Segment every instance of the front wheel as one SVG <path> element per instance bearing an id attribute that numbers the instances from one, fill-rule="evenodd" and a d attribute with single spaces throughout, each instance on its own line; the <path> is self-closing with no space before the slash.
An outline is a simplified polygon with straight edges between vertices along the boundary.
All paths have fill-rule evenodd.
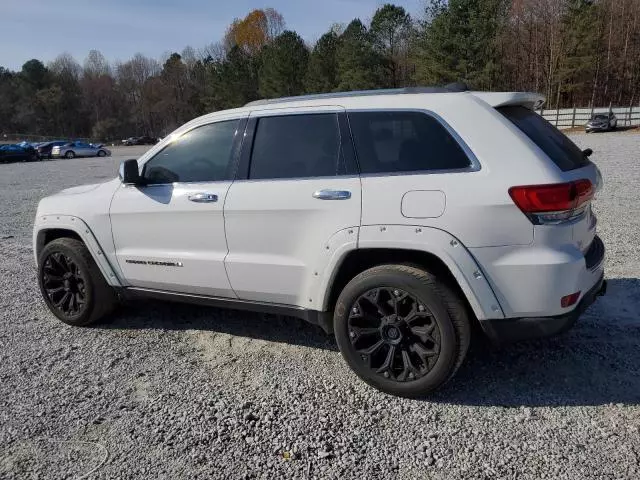
<path id="1" fill-rule="evenodd" d="M 99 150 L 97 154 L 98 157 L 104 157 L 106 156 L 106 152 L 103 150 Z"/>
<path id="2" fill-rule="evenodd" d="M 406 397 L 421 397 L 437 389 L 453 376 L 464 360 L 470 341 L 470 323 L 464 303 L 447 285 L 433 275 L 421 269 L 402 265 L 382 265 L 363 272 L 350 281 L 339 296 L 334 313 L 334 329 L 338 346 L 345 360 L 358 376 L 373 387 L 390 394 Z"/>
<path id="3" fill-rule="evenodd" d="M 38 277 L 40 289 L 46 304 L 54 315 L 66 324 L 77 326 L 83 326 L 94 322 L 109 314 L 116 304 L 116 295 L 112 288 L 108 286 L 101 273 L 86 247 L 81 241 L 71 238 L 59 238 L 47 244 L 39 255 L 38 268 Z"/>

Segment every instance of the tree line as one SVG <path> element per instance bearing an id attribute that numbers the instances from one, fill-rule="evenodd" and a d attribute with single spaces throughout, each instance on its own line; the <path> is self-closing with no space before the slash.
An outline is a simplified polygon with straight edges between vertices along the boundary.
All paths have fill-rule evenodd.
<path id="1" fill-rule="evenodd" d="M 403 8 L 388 3 L 374 12 L 369 23 L 356 18 L 346 25 L 334 24 L 311 46 L 294 31 L 287 29 L 283 16 L 274 9 L 254 10 L 242 19 L 235 19 L 222 39 L 199 50 L 190 47 L 159 60 L 139 54 L 124 62 L 110 63 L 99 51 L 91 50 L 82 65 L 65 52 L 47 65 L 36 59 L 29 60 L 16 72 L 0 67 L 0 132 L 92 138 L 106 141 L 132 135 L 164 135 L 186 121 L 203 113 L 240 106 L 255 99 L 315 93 L 465 82 L 473 89 L 534 91 L 546 94 L 548 107 L 632 105 L 640 101 L 640 0 L 428 0 L 419 18 L 412 18 Z"/>

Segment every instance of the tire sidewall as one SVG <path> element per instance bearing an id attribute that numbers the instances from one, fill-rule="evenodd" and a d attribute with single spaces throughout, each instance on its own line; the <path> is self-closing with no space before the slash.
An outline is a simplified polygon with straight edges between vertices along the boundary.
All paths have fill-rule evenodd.
<path id="1" fill-rule="evenodd" d="M 433 287 L 406 273 L 388 270 L 371 274 L 363 273 L 354 278 L 343 290 L 336 304 L 334 315 L 334 330 L 338 346 L 344 358 L 357 375 L 371 386 L 392 394 L 413 397 L 425 394 L 441 385 L 449 378 L 457 357 L 458 343 L 454 325 L 444 304 Z M 357 298 L 368 291 L 378 287 L 397 288 L 403 290 L 419 299 L 433 313 L 435 321 L 440 331 L 440 353 L 438 359 L 432 369 L 420 379 L 408 382 L 399 382 L 383 378 L 364 365 L 360 356 L 353 347 L 349 338 L 348 327 L 349 311 Z"/>
<path id="2" fill-rule="evenodd" d="M 81 254 L 74 249 L 64 244 L 53 241 L 44 247 L 39 257 L 38 264 L 38 282 L 43 299 L 53 314 L 59 319 L 65 323 L 76 326 L 81 326 L 87 324 L 90 320 L 95 306 L 95 287 L 91 269 Z M 52 304 L 45 290 L 43 283 L 43 276 L 44 264 L 47 257 L 54 252 L 59 252 L 71 258 L 82 272 L 85 284 L 85 295 L 86 307 L 79 315 L 72 317 L 65 316 Z"/>

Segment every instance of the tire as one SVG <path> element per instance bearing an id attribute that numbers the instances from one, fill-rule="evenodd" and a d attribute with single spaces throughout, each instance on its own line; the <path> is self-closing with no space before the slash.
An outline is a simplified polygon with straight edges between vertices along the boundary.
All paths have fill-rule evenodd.
<path id="1" fill-rule="evenodd" d="M 99 150 L 97 154 L 98 157 L 104 157 L 106 156 L 106 152 L 103 150 Z"/>
<path id="2" fill-rule="evenodd" d="M 415 267 L 402 265 L 381 265 L 362 272 L 350 281 L 339 296 L 334 313 L 334 331 L 339 349 L 350 368 L 363 380 L 371 386 L 389 394 L 411 398 L 422 397 L 436 390 L 452 378 L 462 363 L 469 347 L 471 332 L 470 323 L 465 304 L 446 284 L 430 273 Z"/>
<path id="3" fill-rule="evenodd" d="M 67 151 L 65 154 L 65 158 L 69 159 L 73 159 L 75 157 L 75 153 L 72 151 Z"/>
<path id="4" fill-rule="evenodd" d="M 79 240 L 71 238 L 59 238 L 47 244 L 39 255 L 38 268 L 38 281 L 42 295 L 47 305 L 53 314 L 64 323 L 75 326 L 84 326 L 96 322 L 110 313 L 117 303 L 117 298 L 113 289 L 109 287 L 85 245 Z"/>

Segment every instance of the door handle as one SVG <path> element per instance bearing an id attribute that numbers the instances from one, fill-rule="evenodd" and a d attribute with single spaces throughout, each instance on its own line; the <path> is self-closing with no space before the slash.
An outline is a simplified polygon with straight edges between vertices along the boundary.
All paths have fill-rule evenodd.
<path id="1" fill-rule="evenodd" d="M 200 192 L 202 193 L 197 193 L 189 195 L 188 198 L 190 201 L 198 203 L 213 203 L 218 201 L 218 197 L 216 194 L 208 193 Z"/>
<path id="2" fill-rule="evenodd" d="M 319 190 L 313 193 L 313 197 L 317 199 L 324 200 L 346 200 L 351 198 L 351 191 L 341 190 L 322 189 L 324 190 Z"/>

